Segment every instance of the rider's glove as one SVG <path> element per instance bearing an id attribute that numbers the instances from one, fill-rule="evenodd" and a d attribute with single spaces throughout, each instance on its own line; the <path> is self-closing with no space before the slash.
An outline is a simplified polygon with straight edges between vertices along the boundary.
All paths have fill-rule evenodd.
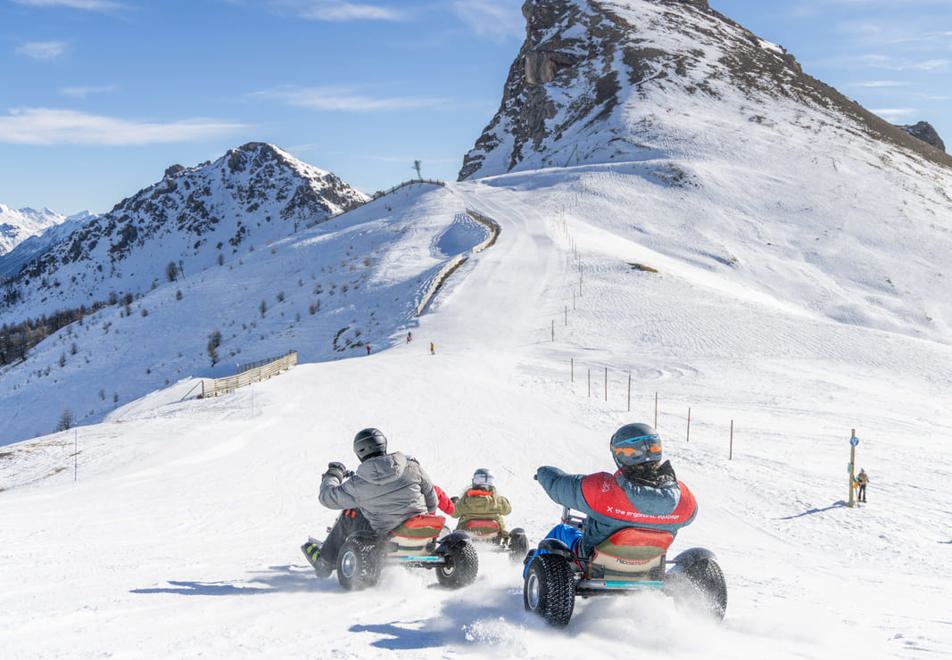
<path id="1" fill-rule="evenodd" d="M 338 480 L 343 481 L 347 474 L 347 470 L 343 463 L 337 462 L 332 462 L 328 464 L 328 470 L 322 475 L 322 479 L 328 476 L 335 476 Z"/>

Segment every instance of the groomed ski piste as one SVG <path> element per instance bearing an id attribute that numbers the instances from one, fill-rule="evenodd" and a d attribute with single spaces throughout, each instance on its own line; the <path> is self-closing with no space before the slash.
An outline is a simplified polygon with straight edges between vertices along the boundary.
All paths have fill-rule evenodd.
<path id="1" fill-rule="evenodd" d="M 427 287 L 375 307 L 391 327 L 389 339 L 367 356 L 300 364 L 278 377 L 212 400 L 184 399 L 195 380 L 184 380 L 121 407 L 102 422 L 0 448 L 0 647 L 5 658 L 216 657 L 376 658 L 389 651 L 420 658 L 486 657 L 791 658 L 939 658 L 952 648 L 952 620 L 948 608 L 952 530 L 948 448 L 952 419 L 947 403 L 952 346 L 908 329 L 920 322 L 899 305 L 867 306 L 861 319 L 834 319 L 812 304 L 823 287 L 809 272 L 765 280 L 771 270 L 784 271 L 804 229 L 756 256 L 757 271 L 711 259 L 694 234 L 680 243 L 654 240 L 666 227 L 679 227 L 695 212 L 679 193 L 644 176 L 644 162 L 508 174 L 419 193 L 412 212 L 423 225 L 428 198 L 432 215 L 450 224 L 454 209 L 474 209 L 500 223 L 499 241 L 458 268 L 418 320 L 406 312 Z M 330 460 L 356 466 L 350 443 L 357 430 L 376 425 L 390 438 L 390 447 L 417 457 L 432 478 L 451 494 L 461 494 L 475 468 L 488 467 L 514 508 L 508 526 L 523 526 L 534 545 L 561 514 L 531 477 L 545 463 L 580 473 L 612 469 L 607 438 L 623 422 L 654 422 L 656 392 L 664 453 L 699 500 L 699 515 L 677 536 L 671 552 L 699 545 L 713 550 L 726 575 L 729 597 L 726 618 L 720 624 L 683 611 L 659 592 L 579 601 L 568 628 L 556 632 L 523 610 L 521 568 L 501 554 L 482 553 L 475 584 L 457 591 L 440 589 L 432 572 L 389 569 L 371 591 L 345 592 L 334 578 L 318 581 L 298 549 L 310 534 L 322 539 L 337 515 L 317 503 L 318 480 Z M 399 243 L 379 261 L 370 280 L 425 270 L 441 247 L 438 239 L 425 251 L 411 241 Z M 840 297 L 862 296 L 862 274 L 817 243 L 826 278 L 841 284 Z M 871 478 L 866 506 L 847 508 L 849 439 L 853 427 L 858 435 L 857 463 Z M 722 253 L 743 255 L 746 223 L 718 217 Z M 867 258 L 890 253 L 875 246 L 890 239 L 867 227 Z M 160 354 L 163 338 L 153 336 L 149 351 Z M 460 248 L 481 238 L 463 233 Z"/>

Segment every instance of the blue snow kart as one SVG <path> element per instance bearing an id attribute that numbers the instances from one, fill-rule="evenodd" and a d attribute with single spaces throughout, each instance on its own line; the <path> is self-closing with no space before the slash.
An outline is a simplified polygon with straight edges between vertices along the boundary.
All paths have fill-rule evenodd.
<path id="1" fill-rule="evenodd" d="M 412 568 L 423 568 L 435 570 L 438 583 L 443 587 L 458 588 L 469 585 L 476 579 L 478 570 L 478 555 L 468 535 L 460 530 L 438 538 L 443 530 L 445 521 L 443 516 L 422 514 L 410 518 L 382 538 L 366 531 L 352 533 L 343 544 L 338 555 L 337 575 L 340 585 L 348 590 L 358 590 L 374 586 L 378 581 L 381 569 L 387 565 L 400 565 Z"/>
<path id="2" fill-rule="evenodd" d="M 694 609 L 698 609 L 718 619 L 724 619 L 727 602 L 727 591 L 725 579 L 713 553 L 703 548 L 692 548 L 680 553 L 672 560 L 665 559 L 673 537 L 669 532 L 652 529 L 632 527 L 620 530 L 596 546 L 589 557 L 578 556 L 565 542 L 552 538 L 543 539 L 525 558 L 524 589 L 524 605 L 526 610 L 540 615 L 550 626 L 565 627 L 572 616 L 576 596 L 586 597 L 625 594 L 646 590 L 659 590 Z M 564 508 L 562 522 L 580 529 L 585 519 Z"/>

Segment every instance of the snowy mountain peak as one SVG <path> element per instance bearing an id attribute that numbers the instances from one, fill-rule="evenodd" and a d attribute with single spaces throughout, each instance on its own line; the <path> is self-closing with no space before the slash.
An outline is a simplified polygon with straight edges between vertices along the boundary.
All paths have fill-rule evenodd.
<path id="1" fill-rule="evenodd" d="M 24 265 L 19 263 L 15 279 L 7 284 L 4 299 L 23 307 L 23 316 L 39 314 L 106 299 L 113 292 L 135 293 L 145 291 L 164 279 L 167 265 L 174 262 L 183 272 L 195 272 L 256 245 L 263 245 L 364 203 L 369 198 L 329 172 L 304 163 L 270 144 L 251 143 L 230 150 L 217 160 L 188 168 L 176 164 L 167 169 L 161 180 L 117 204 L 110 212 L 86 222 Z"/>
<path id="2" fill-rule="evenodd" d="M 47 229 L 64 221 L 65 217 L 47 208 L 36 210 L 28 207 L 17 210 L 0 203 L 0 256 L 9 252 L 26 239 L 41 234 Z"/>
<path id="3" fill-rule="evenodd" d="M 803 73 L 795 58 L 779 46 L 762 39 L 712 9 L 702 0 L 560 0 L 556 2 L 529 0 L 522 6 L 526 21 L 526 39 L 509 72 L 500 109 L 464 159 L 459 180 L 517 170 L 643 158 L 647 149 L 662 148 L 669 156 L 678 152 L 672 143 L 682 139 L 678 120 L 662 129 L 656 117 L 689 114 L 691 123 L 710 118 L 713 130 L 722 116 L 739 115 L 752 122 L 772 122 L 778 104 L 795 104 L 804 118 L 822 113 L 824 121 L 849 128 L 945 165 L 952 165 L 952 157 L 879 118 L 825 84 Z M 797 130 L 813 131 L 815 124 L 803 120 Z"/>

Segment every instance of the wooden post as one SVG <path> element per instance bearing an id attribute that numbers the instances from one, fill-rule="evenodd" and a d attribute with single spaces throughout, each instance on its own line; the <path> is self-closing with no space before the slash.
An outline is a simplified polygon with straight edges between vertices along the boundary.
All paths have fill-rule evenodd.
<path id="1" fill-rule="evenodd" d="M 657 430 L 658 408 L 658 393 L 656 392 L 655 396 L 654 419 L 654 425 L 656 432 Z"/>
<path id="2" fill-rule="evenodd" d="M 688 410 L 687 419 L 687 426 L 686 441 L 689 442 L 690 432 L 691 413 L 691 409 L 689 406 Z"/>
<path id="3" fill-rule="evenodd" d="M 629 370 L 628 377 L 628 382 L 627 405 L 627 411 L 630 412 L 631 408 L 631 374 Z"/>
<path id="4" fill-rule="evenodd" d="M 605 400 L 607 403 L 608 397 L 608 368 L 606 365 L 604 375 L 604 382 Z"/>
<path id="5" fill-rule="evenodd" d="M 729 456 L 729 460 L 732 460 L 733 433 L 734 427 L 734 420 L 731 420 L 730 427 L 730 441 Z"/>

